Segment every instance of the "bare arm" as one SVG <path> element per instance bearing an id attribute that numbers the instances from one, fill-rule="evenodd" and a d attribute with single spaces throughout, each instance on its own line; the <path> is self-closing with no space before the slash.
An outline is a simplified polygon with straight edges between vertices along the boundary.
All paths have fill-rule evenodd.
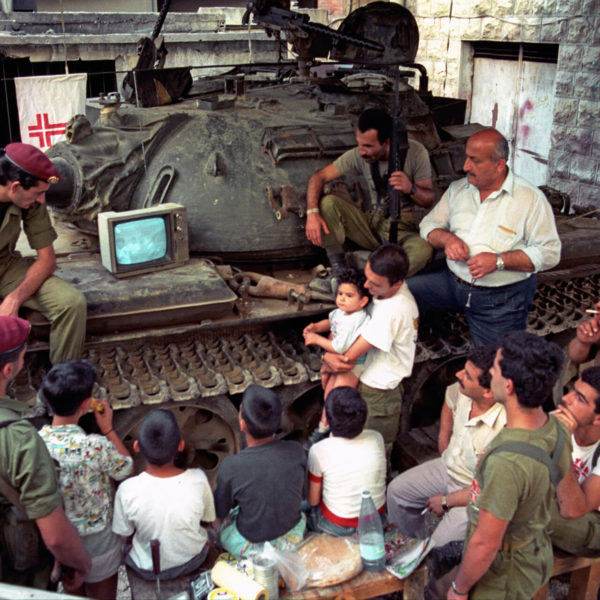
<path id="1" fill-rule="evenodd" d="M 326 352 L 335 353 L 336 351 L 333 346 L 332 341 L 326 337 L 314 332 L 308 332 L 304 334 L 304 340 L 306 345 L 316 345 L 324 349 Z"/>
<path id="2" fill-rule="evenodd" d="M 582 485 L 579 484 L 573 468 L 571 467 L 567 474 L 559 484 L 556 491 L 561 515 L 563 518 L 570 519 L 578 518 L 592 511 L 597 509 L 600 504 L 600 476 L 595 475 L 591 475 L 584 481 Z"/>
<path id="3" fill-rule="evenodd" d="M 323 320 L 316 322 L 311 323 L 305 327 L 303 331 L 303 335 L 310 332 L 323 333 L 329 331 L 331 325 L 329 319 L 323 319 Z"/>
<path id="4" fill-rule="evenodd" d="M 47 516 L 35 520 L 45 545 L 61 564 L 74 570 L 68 580 L 64 581 L 65 586 L 72 590 L 77 589 L 83 582 L 91 566 L 91 561 L 74 526 L 70 523 L 65 514 L 63 508 L 59 506 Z"/>
<path id="5" fill-rule="evenodd" d="M 331 163 L 311 176 L 308 183 L 306 196 L 307 200 L 307 211 L 318 209 L 321 196 L 324 184 L 341 176 L 337 168 Z M 320 246 L 322 243 L 322 230 L 328 235 L 330 232 L 325 221 L 318 212 L 307 213 L 306 222 L 306 237 L 312 244 Z"/>
<path id="6" fill-rule="evenodd" d="M 470 489 L 466 487 L 465 489 L 456 491 L 446 495 L 446 503 L 449 509 L 450 508 L 462 506 L 467 506 Z M 438 516 L 442 516 L 445 512 L 442 504 L 443 494 L 437 494 L 427 500 L 426 505 L 429 511 Z"/>
<path id="7" fill-rule="evenodd" d="M 495 558 L 499 549 L 509 521 L 499 519 L 488 511 L 481 508 L 477 527 L 468 543 L 461 563 L 454 580 L 457 590 L 467 592 L 466 594 L 458 595 L 450 588 L 447 598 L 452 600 L 466 598 L 471 589 L 487 571 Z"/>
<path id="8" fill-rule="evenodd" d="M 453 426 L 453 415 L 451 410 L 446 401 L 445 400 L 442 409 L 440 419 L 440 428 L 438 436 L 438 449 L 441 455 L 448 446 L 451 437 Z"/>
<path id="9" fill-rule="evenodd" d="M 333 373 L 346 372 L 351 370 L 354 368 L 356 361 L 373 346 L 360 335 L 348 350 L 342 355 L 335 353 L 328 352 L 323 356 L 323 360 Z"/>
<path id="10" fill-rule="evenodd" d="M 444 249 L 446 255 L 448 259 L 463 262 L 468 260 L 469 256 L 469 249 L 466 243 L 454 234 L 444 229 L 436 228 L 431 231 L 427 237 L 427 241 L 435 248 L 440 249 Z"/>
<path id="11" fill-rule="evenodd" d="M 496 270 L 498 254 L 491 252 L 481 252 L 466 261 L 473 279 L 478 279 Z M 529 272 L 534 272 L 534 266 L 531 260 L 527 254 L 521 250 L 516 250 L 501 253 L 506 270 Z"/>
<path id="12" fill-rule="evenodd" d="M 576 363 L 580 363 L 584 362 L 588 359 L 592 345 L 600 342 L 600 315 L 595 315 L 594 317 L 580 324 L 577 328 L 576 337 L 571 340 L 568 349 L 569 358 Z M 596 310 L 600 310 L 600 302 L 597 302 L 594 307 Z"/>
<path id="13" fill-rule="evenodd" d="M 131 456 L 130 453 L 121 440 L 116 432 L 113 428 L 113 408 L 105 401 L 96 400 L 102 405 L 102 412 L 96 408 L 94 410 L 94 415 L 99 428 L 101 432 L 107 439 L 111 441 L 119 453 L 124 456 Z"/>
<path id="14" fill-rule="evenodd" d="M 29 268 L 26 272 L 23 281 L 11 292 L 7 295 L 0 304 L 0 315 L 9 316 L 17 316 L 19 309 L 25 301 L 31 297 L 52 274 L 56 267 L 56 259 L 53 246 L 49 245 L 36 251 L 38 256 L 36 260 Z"/>
<path id="15" fill-rule="evenodd" d="M 320 504 L 322 493 L 322 481 L 317 482 L 311 479 L 309 481 L 308 501 L 311 506 L 316 506 Z"/>
<path id="16" fill-rule="evenodd" d="M 434 204 L 436 197 L 432 180 L 429 178 L 413 182 L 402 170 L 392 173 L 389 179 L 390 184 L 396 189 L 409 196 L 414 203 L 425 208 L 429 208 Z M 411 194 L 413 183 L 415 186 L 415 193 Z"/>

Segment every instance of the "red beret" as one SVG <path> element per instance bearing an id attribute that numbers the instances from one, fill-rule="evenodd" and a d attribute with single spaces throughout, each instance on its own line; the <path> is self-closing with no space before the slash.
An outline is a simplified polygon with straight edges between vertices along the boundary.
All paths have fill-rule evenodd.
<path id="1" fill-rule="evenodd" d="M 0 354 L 8 353 L 22 346 L 27 339 L 30 329 L 30 323 L 23 319 L 11 316 L 0 316 Z"/>
<path id="2" fill-rule="evenodd" d="M 61 176 L 52 162 L 42 151 L 33 145 L 21 143 L 10 143 L 5 148 L 5 156 L 16 166 L 37 178 L 48 183 L 56 183 L 61 181 Z"/>

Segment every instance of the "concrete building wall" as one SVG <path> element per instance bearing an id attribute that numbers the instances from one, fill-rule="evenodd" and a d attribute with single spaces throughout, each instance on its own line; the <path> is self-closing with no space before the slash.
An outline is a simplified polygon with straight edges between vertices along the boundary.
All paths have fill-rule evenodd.
<path id="1" fill-rule="evenodd" d="M 548 125 L 551 129 L 551 145 L 548 168 L 548 184 L 570 194 L 573 203 L 600 206 L 600 0 L 407 0 L 405 5 L 416 17 L 420 31 L 420 43 L 417 61 L 425 65 L 428 70 L 432 92 L 444 96 L 456 96 L 470 100 L 470 81 L 472 77 L 472 52 L 469 42 L 483 40 L 487 41 L 559 44 L 553 119 Z"/>

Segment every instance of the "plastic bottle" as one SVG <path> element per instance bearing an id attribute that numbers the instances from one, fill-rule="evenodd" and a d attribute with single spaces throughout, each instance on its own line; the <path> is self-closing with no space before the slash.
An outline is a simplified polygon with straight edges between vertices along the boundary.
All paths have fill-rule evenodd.
<path id="1" fill-rule="evenodd" d="M 363 491 L 358 523 L 358 530 L 360 549 L 360 553 L 365 570 L 370 571 L 381 571 L 385 566 L 385 548 L 382 523 L 380 516 L 376 509 L 369 490 Z"/>

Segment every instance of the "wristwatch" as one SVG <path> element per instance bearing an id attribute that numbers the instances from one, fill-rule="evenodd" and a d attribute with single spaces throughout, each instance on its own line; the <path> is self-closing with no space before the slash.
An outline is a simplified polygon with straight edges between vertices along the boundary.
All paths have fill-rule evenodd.
<path id="1" fill-rule="evenodd" d="M 443 495 L 441 501 L 441 505 L 444 511 L 447 512 L 449 511 L 449 507 L 447 503 L 447 496 L 445 495 Z"/>
<path id="2" fill-rule="evenodd" d="M 417 191 L 417 188 L 415 183 L 413 181 L 412 186 L 410 191 L 410 195 L 415 195 Z"/>
<path id="3" fill-rule="evenodd" d="M 499 252 L 497 255 L 496 270 L 501 271 L 505 269 L 505 265 L 501 254 Z"/>

